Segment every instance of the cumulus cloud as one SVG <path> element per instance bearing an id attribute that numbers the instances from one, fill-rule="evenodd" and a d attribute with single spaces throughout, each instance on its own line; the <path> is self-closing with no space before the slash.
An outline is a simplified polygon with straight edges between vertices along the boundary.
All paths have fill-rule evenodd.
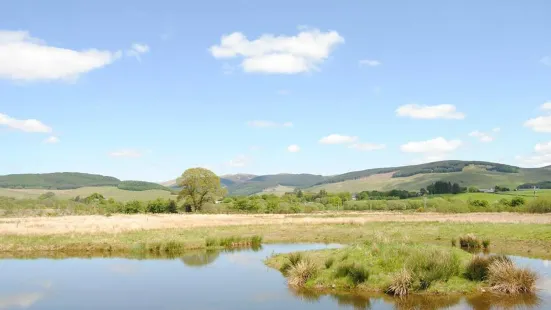
<path id="1" fill-rule="evenodd" d="M 397 116 L 414 118 L 415 119 L 465 119 L 465 114 L 457 111 L 455 106 L 450 104 L 444 104 L 431 106 L 425 105 L 412 104 L 408 104 L 399 107 L 396 111 Z"/>
<path id="2" fill-rule="evenodd" d="M 54 136 L 51 136 L 44 140 L 44 143 L 51 144 L 55 144 L 60 142 L 60 139 L 58 137 Z"/>
<path id="3" fill-rule="evenodd" d="M 547 166 L 551 165 L 551 142 L 547 142 L 545 143 L 539 143 L 534 146 L 534 151 L 531 155 L 525 156 L 517 156 L 516 159 L 519 162 L 524 166 L 532 167 L 536 167 Z"/>
<path id="4" fill-rule="evenodd" d="M 338 44 L 342 44 L 345 40 L 335 31 L 323 32 L 317 29 L 305 29 L 296 35 L 292 36 L 265 34 L 256 39 L 251 41 L 242 32 L 236 32 L 222 36 L 220 44 L 211 46 L 209 50 L 212 56 L 218 59 L 231 58 L 239 57 L 243 58 L 241 65 L 245 72 L 256 73 L 294 74 L 312 71 L 317 69 L 319 65 L 327 59 L 332 51 Z"/>
<path id="5" fill-rule="evenodd" d="M 255 121 L 251 121 L 247 122 L 247 124 L 252 127 L 263 128 L 284 127 L 293 127 L 293 123 L 292 122 L 288 122 L 280 123 L 272 121 L 266 120 L 253 120 Z"/>
<path id="6" fill-rule="evenodd" d="M 287 150 L 292 153 L 295 153 L 300 151 L 300 147 L 298 145 L 294 144 L 289 146 L 288 146 Z"/>
<path id="7" fill-rule="evenodd" d="M 543 110 L 549 111 L 550 109 L 551 111 L 551 101 L 548 101 L 546 102 L 539 107 Z"/>
<path id="8" fill-rule="evenodd" d="M 326 144 L 347 144 L 355 142 L 359 139 L 355 136 L 351 136 L 336 134 L 331 134 L 331 135 L 324 137 L 319 140 L 319 143 Z"/>
<path id="9" fill-rule="evenodd" d="M 447 140 L 443 137 L 439 137 L 431 140 L 412 142 L 408 142 L 400 147 L 403 152 L 412 153 L 433 153 L 437 155 L 444 153 L 455 151 L 457 149 L 462 145 L 462 140 Z"/>
<path id="10" fill-rule="evenodd" d="M 35 119 L 28 119 L 22 120 L 16 119 L 7 115 L 0 113 L 0 125 L 6 126 L 12 129 L 19 130 L 26 132 L 35 133 L 48 133 L 52 132 L 52 128 L 44 124 L 40 121 Z M 0 68 L 2 65 L 0 60 L 0 62 Z"/>
<path id="11" fill-rule="evenodd" d="M 143 54 L 148 53 L 150 50 L 149 46 L 144 44 L 136 43 L 135 42 L 127 52 L 126 52 L 128 56 L 133 57 L 134 57 L 138 60 L 141 61 L 141 59 L 140 55 Z"/>
<path id="12" fill-rule="evenodd" d="M 349 146 L 349 148 L 358 150 L 363 151 L 369 151 L 380 150 L 386 148 L 386 145 L 382 144 L 364 143 L 354 143 Z"/>
<path id="13" fill-rule="evenodd" d="M 110 64 L 122 56 L 120 51 L 112 51 L 93 49 L 78 51 L 65 48 L 56 47 L 48 45 L 40 39 L 34 38 L 26 31 L 6 31 L 0 30 L 0 78 L 15 80 L 33 81 L 34 80 L 74 80 L 83 74 Z"/>
<path id="14" fill-rule="evenodd" d="M 138 158 L 142 156 L 143 155 L 140 151 L 128 149 L 124 149 L 126 150 L 120 150 L 109 153 L 109 154 L 112 157 L 125 158 Z"/>
<path id="15" fill-rule="evenodd" d="M 362 59 L 364 60 L 360 60 L 359 63 L 360 66 L 365 66 L 374 67 L 382 65 L 381 61 L 368 59 Z"/>
<path id="16" fill-rule="evenodd" d="M 547 132 L 545 133 L 551 132 L 551 115 L 549 116 L 542 116 L 531 119 L 530 119 L 524 123 L 524 126 L 530 128 L 534 131 L 539 132 Z"/>
<path id="17" fill-rule="evenodd" d="M 477 138 L 481 142 L 491 142 L 495 139 L 494 138 L 491 134 L 478 131 L 479 130 L 476 130 L 470 133 L 469 132 L 469 136 Z M 494 128 L 492 131 L 495 133 L 499 132 L 500 129 L 498 128 Z"/>

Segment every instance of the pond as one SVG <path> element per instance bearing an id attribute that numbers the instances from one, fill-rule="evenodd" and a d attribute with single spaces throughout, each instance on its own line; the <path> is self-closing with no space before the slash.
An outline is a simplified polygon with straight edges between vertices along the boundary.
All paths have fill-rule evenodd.
<path id="1" fill-rule="evenodd" d="M 221 309 L 283 309 L 287 310 L 302 309 L 499 309 L 506 308 L 551 309 L 551 265 L 550 261 L 512 257 L 518 265 L 528 267 L 540 273 L 539 291 L 536 295 L 511 298 L 502 296 L 482 295 L 468 297 L 458 296 L 437 297 L 429 296 L 398 299 L 383 295 L 361 296 L 335 295 L 319 295 L 306 292 L 297 292 L 289 289 L 284 278 L 280 273 L 265 266 L 262 261 L 271 254 L 332 247 L 336 245 L 308 244 L 288 244 L 284 245 L 266 245 L 260 250 L 243 250 L 231 252 L 191 252 L 177 259 L 139 260 L 115 258 L 23 259 L 0 259 L 0 309 L 41 309 L 48 310 L 71 309 L 196 309 L 200 310 Z"/>

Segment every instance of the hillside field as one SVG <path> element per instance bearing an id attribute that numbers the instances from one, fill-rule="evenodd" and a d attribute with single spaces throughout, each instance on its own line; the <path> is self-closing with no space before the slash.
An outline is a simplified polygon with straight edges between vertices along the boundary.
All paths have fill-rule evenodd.
<path id="1" fill-rule="evenodd" d="M 33 198 L 36 199 L 41 195 L 48 192 L 52 192 L 56 194 L 57 198 L 64 199 L 70 199 L 78 196 L 84 198 L 94 193 L 102 194 L 107 199 L 112 198 L 118 201 L 127 202 L 125 201 L 138 200 L 142 201 L 153 200 L 160 198 L 176 198 L 176 196 L 165 190 L 157 190 L 135 191 L 122 190 L 116 187 L 104 186 L 106 187 L 84 187 L 76 189 L 60 190 L 32 189 L 18 189 L 0 188 L 0 196 L 11 197 L 19 199 Z"/>

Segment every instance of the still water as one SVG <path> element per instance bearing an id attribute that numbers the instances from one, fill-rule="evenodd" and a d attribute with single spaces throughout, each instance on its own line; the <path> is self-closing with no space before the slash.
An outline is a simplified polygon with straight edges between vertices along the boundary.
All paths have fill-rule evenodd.
<path id="1" fill-rule="evenodd" d="M 538 284 L 539 291 L 536 295 L 511 298 L 490 295 L 439 297 L 433 296 L 398 299 L 382 295 L 365 296 L 329 295 L 321 296 L 307 292 L 297 292 L 288 288 L 285 280 L 280 273 L 265 266 L 262 261 L 271 254 L 313 249 L 320 249 L 336 246 L 315 244 L 290 244 L 284 245 L 267 245 L 258 251 L 246 250 L 231 252 L 192 252 L 180 258 L 169 260 L 138 260 L 114 258 L 72 259 L 38 259 L 26 260 L 10 259 L 0 260 L 0 309 L 39 309 L 48 310 L 71 309 L 156 309 L 175 310 L 187 309 L 198 310 L 225 309 L 283 309 L 287 310 L 304 309 L 517 309 L 551 309 L 551 262 L 541 260 L 513 257 L 518 265 L 526 266 L 538 272 L 541 278 Z"/>

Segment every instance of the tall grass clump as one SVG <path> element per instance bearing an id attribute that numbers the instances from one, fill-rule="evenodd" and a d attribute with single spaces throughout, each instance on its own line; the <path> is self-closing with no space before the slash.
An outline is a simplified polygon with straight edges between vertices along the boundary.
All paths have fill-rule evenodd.
<path id="1" fill-rule="evenodd" d="M 306 282 L 311 278 L 315 276 L 318 271 L 318 267 L 312 260 L 308 259 L 302 259 L 295 265 L 290 267 L 287 272 L 289 285 L 297 287 L 303 287 Z"/>
<path id="2" fill-rule="evenodd" d="M 489 256 L 475 255 L 466 267 L 465 274 L 464 276 L 468 279 L 472 281 L 483 281 L 487 280 L 488 276 L 488 269 L 491 264 L 497 261 L 513 263 L 508 256 L 502 255 L 495 255 Z"/>
<path id="3" fill-rule="evenodd" d="M 535 291 L 535 287 L 537 276 L 533 271 L 523 268 L 518 268 L 510 261 L 501 261 L 497 260 L 488 267 L 488 282 L 493 291 L 510 294 L 532 293 Z"/>
<path id="4" fill-rule="evenodd" d="M 457 243 L 457 240 L 454 238 L 452 238 L 451 241 L 451 245 L 452 247 L 456 247 Z"/>
<path id="5" fill-rule="evenodd" d="M 460 274 L 461 264 L 459 257 L 455 253 L 439 249 L 430 249 L 423 251 L 415 251 L 407 260 L 406 265 L 412 272 L 415 278 L 418 280 L 420 289 L 427 289 L 434 281 L 447 281 L 452 277 Z"/>
<path id="6" fill-rule="evenodd" d="M 333 265 L 335 260 L 334 257 L 330 257 L 325 260 L 324 264 L 326 268 L 326 269 L 330 269 Z"/>
<path id="7" fill-rule="evenodd" d="M 293 267 L 297 266 L 299 262 L 301 262 L 303 258 L 302 254 L 299 252 L 295 252 L 297 253 L 290 253 L 287 259 L 287 261 L 282 264 L 279 270 L 285 275 L 287 276 L 288 275 L 288 271 Z"/>
<path id="8" fill-rule="evenodd" d="M 369 271 L 364 267 L 359 265 L 353 264 L 344 264 L 337 267 L 335 275 L 337 278 L 347 277 L 351 280 L 354 285 L 360 284 L 368 280 L 369 276 Z"/>
<path id="9" fill-rule="evenodd" d="M 473 234 L 465 234 L 467 235 L 460 236 L 459 239 L 459 243 L 461 248 L 474 249 L 480 248 L 481 247 L 481 243 L 479 239 Z"/>
<path id="10" fill-rule="evenodd" d="M 541 197 L 530 201 L 526 206 L 528 212 L 533 213 L 551 213 L 551 199 L 549 198 L 545 198 Z"/>
<path id="11" fill-rule="evenodd" d="M 490 240 L 486 239 L 482 241 L 482 246 L 484 250 L 488 250 L 490 245 Z"/>
<path id="12" fill-rule="evenodd" d="M 412 287 L 413 282 L 413 278 L 411 274 L 407 269 L 403 268 L 402 270 L 398 272 L 394 275 L 391 283 L 386 290 L 386 293 L 396 296 L 401 297 L 408 295 Z"/>

